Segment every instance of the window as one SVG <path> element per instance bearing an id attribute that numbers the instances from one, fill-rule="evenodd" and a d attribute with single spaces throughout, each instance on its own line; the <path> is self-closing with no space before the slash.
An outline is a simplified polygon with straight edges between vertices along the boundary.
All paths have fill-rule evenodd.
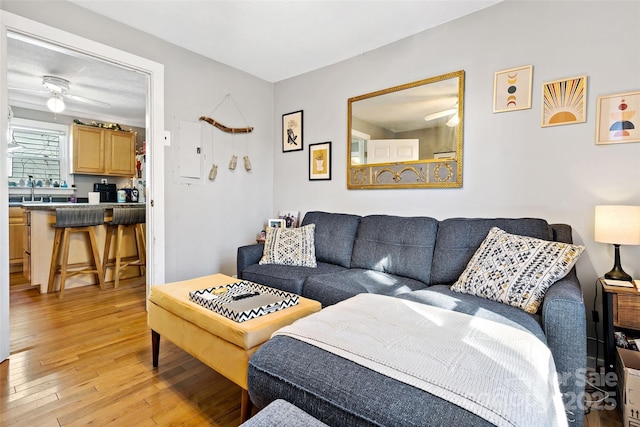
<path id="1" fill-rule="evenodd" d="M 20 179 L 27 180 L 30 175 L 44 187 L 48 183 L 68 181 L 67 142 L 68 126 L 58 124 L 13 118 L 9 127 L 10 147 L 15 147 L 9 149 L 9 163 L 8 167 L 9 181 L 18 183 Z"/>

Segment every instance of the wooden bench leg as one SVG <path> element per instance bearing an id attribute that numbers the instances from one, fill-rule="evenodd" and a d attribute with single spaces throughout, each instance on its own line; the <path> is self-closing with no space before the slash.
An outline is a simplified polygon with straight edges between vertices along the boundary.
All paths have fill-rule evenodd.
<path id="1" fill-rule="evenodd" d="M 252 403 L 249 397 L 248 391 L 244 389 L 241 389 L 241 407 L 240 422 L 243 423 L 249 419 L 251 415 L 252 409 Z"/>
<path id="2" fill-rule="evenodd" d="M 156 368 L 158 367 L 159 352 L 160 342 L 160 334 L 153 330 L 151 330 L 152 346 L 152 353 L 153 367 Z"/>

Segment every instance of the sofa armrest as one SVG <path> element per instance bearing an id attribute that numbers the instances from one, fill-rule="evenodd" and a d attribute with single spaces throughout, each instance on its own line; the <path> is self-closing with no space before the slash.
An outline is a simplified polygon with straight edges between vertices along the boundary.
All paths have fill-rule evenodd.
<path id="1" fill-rule="evenodd" d="M 587 343 L 586 330 L 586 312 L 581 288 L 574 268 L 566 277 L 552 285 L 548 290 L 543 301 L 542 314 L 542 322 L 548 345 L 553 355 L 561 391 L 563 395 L 566 410 L 572 412 L 567 415 L 571 426 L 581 426 L 583 418 L 583 407 L 584 385 L 587 359 L 586 348 Z"/>
<path id="2" fill-rule="evenodd" d="M 261 258 L 263 254 L 264 244 L 260 243 L 261 244 L 255 244 L 239 247 L 237 251 L 237 275 L 239 279 L 242 279 L 242 271 L 247 267 L 254 264 L 258 263 Z"/>

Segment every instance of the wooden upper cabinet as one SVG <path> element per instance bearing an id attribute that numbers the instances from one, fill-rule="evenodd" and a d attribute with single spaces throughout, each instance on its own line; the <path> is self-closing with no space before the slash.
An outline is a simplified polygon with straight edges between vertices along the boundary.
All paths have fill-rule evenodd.
<path id="1" fill-rule="evenodd" d="M 105 172 L 106 175 L 119 175 L 131 177 L 135 175 L 135 133 L 105 130 L 105 145 L 106 149 Z"/>
<path id="2" fill-rule="evenodd" d="M 136 134 L 132 132 L 115 131 L 96 127 L 77 125 L 73 125 L 72 138 L 73 161 L 72 168 L 72 173 L 83 174 L 125 176 L 130 177 L 135 175 L 135 150 Z"/>
<path id="3" fill-rule="evenodd" d="M 84 174 L 104 174 L 105 145 L 103 129 L 92 127 L 73 125 L 72 140 L 73 159 L 72 172 Z"/>

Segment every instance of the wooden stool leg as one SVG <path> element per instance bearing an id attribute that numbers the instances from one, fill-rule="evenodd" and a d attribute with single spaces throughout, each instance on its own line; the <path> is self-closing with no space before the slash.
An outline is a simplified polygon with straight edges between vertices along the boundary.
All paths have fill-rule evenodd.
<path id="1" fill-rule="evenodd" d="M 115 277 L 114 288 L 118 288 L 120 276 L 121 260 L 122 243 L 124 230 L 124 225 L 118 225 L 116 239 L 116 251 L 115 258 L 116 256 L 115 267 L 115 274 L 114 272 Z"/>
<path id="2" fill-rule="evenodd" d="M 69 228 L 64 228 L 63 235 L 63 241 L 61 251 L 62 249 L 62 258 L 60 276 L 60 287 L 59 298 L 62 299 L 64 294 L 64 290 L 67 276 L 67 270 L 69 254 L 69 250 L 70 238 L 71 232 Z"/>
<path id="3" fill-rule="evenodd" d="M 90 243 L 97 276 L 99 284 L 101 290 L 105 290 L 104 275 L 102 264 L 98 250 L 97 240 L 96 238 L 95 231 L 93 226 L 87 228 L 88 230 Z"/>
<path id="4" fill-rule="evenodd" d="M 102 263 L 103 263 L 104 280 L 106 283 L 106 276 L 109 265 L 110 248 L 111 244 L 112 236 L 114 228 L 112 225 L 107 224 L 106 227 L 105 245 L 104 247 Z"/>
<path id="5" fill-rule="evenodd" d="M 55 228 L 55 234 L 52 255 L 47 292 L 55 292 L 55 277 L 58 270 L 58 262 L 62 233 L 63 230 L 60 228 Z"/>
<path id="6" fill-rule="evenodd" d="M 146 247 L 144 233 L 142 224 L 136 224 L 134 232 L 135 233 L 138 258 L 140 276 L 145 276 L 146 256 Z"/>

